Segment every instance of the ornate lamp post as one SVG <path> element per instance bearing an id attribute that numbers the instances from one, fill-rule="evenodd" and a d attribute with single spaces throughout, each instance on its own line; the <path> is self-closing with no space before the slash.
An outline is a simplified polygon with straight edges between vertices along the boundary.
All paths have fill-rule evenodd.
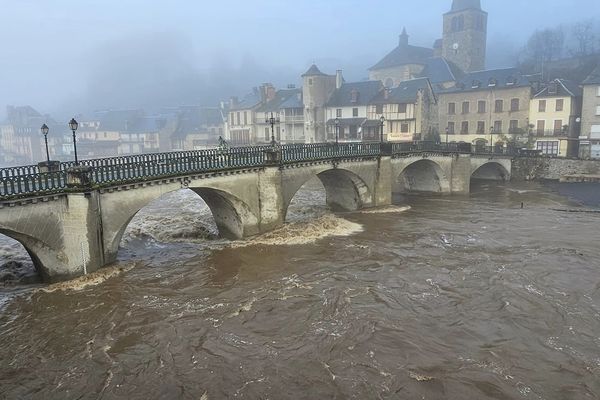
<path id="1" fill-rule="evenodd" d="M 492 125 L 490 128 L 490 151 L 493 152 L 494 150 L 493 142 L 494 128 Z"/>
<path id="2" fill-rule="evenodd" d="M 48 141 L 47 136 L 49 132 L 49 129 L 47 125 L 45 124 L 43 124 L 41 128 L 41 132 L 44 136 L 46 153 L 47 157 L 47 162 L 49 166 L 50 163 L 49 152 L 48 145 Z"/>
<path id="3" fill-rule="evenodd" d="M 337 147 L 339 140 L 339 128 L 340 122 L 339 118 L 336 118 L 334 122 L 335 122 L 335 141 Z"/>
<path id="4" fill-rule="evenodd" d="M 73 137 L 74 152 L 75 160 L 75 165 L 77 166 L 79 165 L 77 153 L 76 140 L 76 132 L 78 128 L 78 123 L 73 117 L 69 123 L 69 126 L 72 131 Z"/>
<path id="5" fill-rule="evenodd" d="M 380 142 L 383 143 L 383 137 L 384 129 L 385 117 L 382 115 L 380 118 Z"/>
<path id="6" fill-rule="evenodd" d="M 275 117 L 272 111 L 269 118 L 268 115 L 265 120 L 267 124 L 271 124 L 271 145 L 274 146 L 276 145 L 275 137 L 274 132 L 274 128 L 275 124 L 279 124 L 280 120 L 279 116 Z"/>

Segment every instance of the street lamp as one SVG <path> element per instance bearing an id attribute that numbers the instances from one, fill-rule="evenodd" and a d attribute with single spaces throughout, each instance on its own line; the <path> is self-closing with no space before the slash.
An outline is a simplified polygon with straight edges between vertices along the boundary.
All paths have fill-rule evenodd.
<path id="1" fill-rule="evenodd" d="M 336 118 L 334 122 L 335 124 L 335 141 L 337 147 L 339 140 L 339 128 L 340 122 L 339 118 Z"/>
<path id="2" fill-rule="evenodd" d="M 446 137 L 446 143 L 447 147 L 448 145 L 449 137 L 448 139 L 449 131 L 449 127 L 446 127 L 445 131 Z M 457 141 L 453 142 L 456 143 L 456 142 Z"/>
<path id="3" fill-rule="evenodd" d="M 280 123 L 280 119 L 279 116 L 275 117 L 272 111 L 269 118 L 268 115 L 265 120 L 267 124 L 271 124 L 271 134 L 272 132 L 271 139 L 271 145 L 275 147 L 276 143 L 274 133 L 274 125 Z"/>
<path id="4" fill-rule="evenodd" d="M 74 152 L 75 160 L 75 165 L 78 166 L 79 164 L 77 155 L 76 140 L 76 132 L 78 128 L 78 123 L 73 117 L 69 123 L 69 126 L 72 131 L 73 137 Z"/>
<path id="5" fill-rule="evenodd" d="M 384 129 L 385 117 L 382 115 L 380 118 L 380 142 L 383 143 L 383 137 Z"/>
<path id="6" fill-rule="evenodd" d="M 44 136 L 45 142 L 45 146 L 47 158 L 47 163 L 49 164 L 50 162 L 48 146 L 48 141 L 47 136 L 49 132 L 49 129 L 47 125 L 45 124 L 43 124 L 41 128 L 41 132 Z"/>
<path id="7" fill-rule="evenodd" d="M 490 152 L 493 152 L 494 147 L 493 146 L 493 140 L 494 128 L 492 125 L 490 128 Z"/>

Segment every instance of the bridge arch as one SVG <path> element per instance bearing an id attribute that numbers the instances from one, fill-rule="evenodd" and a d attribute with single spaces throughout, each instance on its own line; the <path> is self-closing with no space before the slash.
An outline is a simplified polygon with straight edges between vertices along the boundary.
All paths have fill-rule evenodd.
<path id="1" fill-rule="evenodd" d="M 189 189 L 195 193 L 206 203 L 212 214 L 220 236 L 230 239 L 239 239 L 258 233 L 258 219 L 251 207 L 237 195 L 221 188 L 199 183 L 189 185 Z M 103 213 L 104 252 L 107 262 L 115 262 L 123 235 L 132 220 L 140 210 L 164 195 L 182 189 L 179 184 L 170 188 L 165 188 L 161 185 L 144 187 L 129 191 L 134 195 L 123 202 L 123 197 L 110 196 L 114 193 L 104 193 L 102 198 L 103 206 L 115 211 L 110 214 Z M 117 202 L 121 203 L 115 206 Z"/>
<path id="2" fill-rule="evenodd" d="M 353 211 L 367 207 L 371 207 L 373 204 L 372 191 L 366 181 L 366 177 L 362 177 L 356 172 L 348 169 L 331 166 L 320 167 L 303 171 L 299 173 L 289 174 L 283 186 L 283 199 L 284 205 L 283 219 L 285 220 L 291 202 L 295 195 L 302 187 L 302 186 L 315 177 L 317 177 L 324 187 L 326 195 L 326 204 L 334 210 Z"/>
<path id="3" fill-rule="evenodd" d="M 438 163 L 429 159 L 420 159 L 406 165 L 399 173 L 397 180 L 400 192 L 415 192 L 438 193 L 447 193 L 451 191 L 451 186 L 450 181 L 443 169 Z"/>
<path id="4" fill-rule="evenodd" d="M 504 163 L 505 162 L 493 160 L 491 161 L 486 161 L 475 163 L 472 167 L 471 179 L 478 180 L 507 181 L 510 180 L 511 175 L 510 171 Z"/>

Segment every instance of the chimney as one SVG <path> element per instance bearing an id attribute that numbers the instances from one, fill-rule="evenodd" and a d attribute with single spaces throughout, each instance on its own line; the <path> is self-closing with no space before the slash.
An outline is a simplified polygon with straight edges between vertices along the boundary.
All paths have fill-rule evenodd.
<path id="1" fill-rule="evenodd" d="M 340 89 L 343 83 L 343 79 L 342 70 L 337 70 L 336 73 L 336 89 Z"/>

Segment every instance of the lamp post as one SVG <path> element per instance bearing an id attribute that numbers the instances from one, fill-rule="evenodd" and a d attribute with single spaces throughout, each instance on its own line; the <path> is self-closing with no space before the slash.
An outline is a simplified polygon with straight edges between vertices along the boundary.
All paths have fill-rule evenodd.
<path id="1" fill-rule="evenodd" d="M 492 154 L 494 149 L 493 144 L 493 140 L 494 128 L 492 125 L 490 128 L 490 151 Z"/>
<path id="2" fill-rule="evenodd" d="M 383 143 L 383 137 L 384 129 L 385 117 L 382 115 L 380 118 L 380 142 Z"/>
<path id="3" fill-rule="evenodd" d="M 280 120 L 279 116 L 275 117 L 272 111 L 269 118 L 268 115 L 265 120 L 267 124 L 271 124 L 271 145 L 274 146 L 276 145 L 275 137 L 274 132 L 274 128 L 275 124 L 279 124 Z"/>
<path id="4" fill-rule="evenodd" d="M 77 153 L 76 140 L 76 132 L 78 128 L 78 123 L 73 117 L 69 123 L 69 126 L 72 131 L 73 137 L 74 153 L 75 161 L 75 165 L 78 166 L 79 165 Z"/>
<path id="5" fill-rule="evenodd" d="M 48 141 L 47 136 L 49 132 L 49 129 L 47 125 L 45 124 L 43 124 L 41 128 L 41 132 L 44 136 L 46 153 L 47 157 L 47 162 L 49 166 L 50 163 L 49 152 L 48 145 Z"/>
<path id="6" fill-rule="evenodd" d="M 339 140 L 339 128 L 340 122 L 339 118 L 336 118 L 334 122 L 335 124 L 335 141 L 337 147 Z"/>
<path id="7" fill-rule="evenodd" d="M 448 146 L 449 136 L 448 138 L 449 132 L 449 127 L 446 127 L 445 131 L 446 137 L 446 146 Z"/>

